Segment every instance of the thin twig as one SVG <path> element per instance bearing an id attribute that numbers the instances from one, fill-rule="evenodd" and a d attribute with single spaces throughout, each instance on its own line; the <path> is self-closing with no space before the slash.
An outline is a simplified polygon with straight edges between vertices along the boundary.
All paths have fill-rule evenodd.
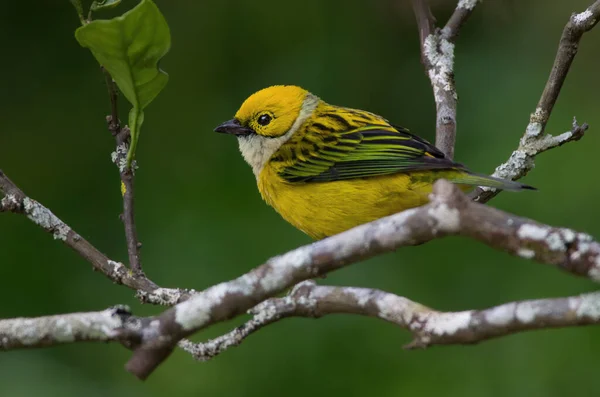
<path id="1" fill-rule="evenodd" d="M 434 185 L 434 192 L 428 205 L 408 210 L 355 228 L 348 231 L 297 249 L 270 260 L 246 274 L 234 280 L 216 285 L 196 294 L 186 301 L 164 312 L 156 318 L 160 335 L 136 349 L 126 368 L 141 379 L 146 378 L 170 353 L 179 340 L 210 325 L 237 316 L 262 301 L 302 281 L 323 275 L 363 259 L 401 247 L 424 243 L 448 235 L 460 235 L 476 239 L 488 245 L 515 255 L 553 265 L 571 273 L 600 281 L 600 243 L 593 240 L 591 236 L 568 229 L 550 227 L 525 218 L 521 218 L 469 200 L 454 184 L 441 180 Z"/>
<path id="2" fill-rule="evenodd" d="M 134 201 L 135 197 L 134 182 L 135 162 L 128 168 L 126 159 L 130 143 L 130 132 L 128 127 L 121 128 L 120 121 L 118 115 L 118 91 L 114 81 L 108 72 L 103 67 L 111 105 L 111 115 L 107 116 L 108 129 L 112 133 L 116 140 L 116 149 L 113 153 L 113 162 L 118 166 L 121 180 L 121 188 L 123 199 L 123 213 L 121 218 L 124 224 L 129 262 L 132 271 L 137 275 L 144 275 L 140 258 L 140 249 L 142 245 L 138 239 L 135 220 Z"/>
<path id="3" fill-rule="evenodd" d="M 254 315 L 252 319 L 228 333 L 203 343 L 180 342 L 179 346 L 201 361 L 206 361 L 241 343 L 249 336 L 268 325 L 289 317 L 319 318 L 326 315 L 337 314 L 353 314 L 378 318 L 410 331 L 414 340 L 406 346 L 407 349 L 428 347 L 436 345 L 469 344 L 481 342 L 489 339 L 525 331 L 550 328 L 596 324 L 600 324 L 597 308 L 600 301 L 600 292 L 571 297 L 533 300 L 507 303 L 481 310 L 470 310 L 458 312 L 440 312 L 403 297 L 375 289 L 331 286 L 318 286 L 311 280 L 299 284 L 285 297 L 268 299 L 249 311 Z"/>
<path id="4" fill-rule="evenodd" d="M 121 127 L 119 118 L 118 113 L 118 90 L 114 81 L 112 77 L 104 67 L 101 67 L 102 71 L 104 74 L 110 101 L 111 109 L 111 114 L 107 118 L 108 125 L 109 129 L 113 136 L 117 136 L 121 131 Z"/>
<path id="5" fill-rule="evenodd" d="M 580 139 L 587 128 L 586 123 L 579 127 L 575 121 L 571 131 L 555 137 L 545 133 L 546 126 L 572 63 L 577 53 L 578 47 L 584 33 L 592 29 L 600 19 L 600 0 L 597 0 L 583 12 L 571 16 L 563 31 L 556 56 L 548 79 L 535 111 L 531 114 L 528 126 L 520 142 L 519 148 L 512 153 L 508 161 L 497 167 L 494 176 L 501 178 L 515 180 L 522 178 L 534 167 L 534 160 L 536 155 L 548 149 L 567 142 Z M 485 188 L 477 188 L 472 196 L 476 201 L 484 203 L 496 196 L 501 191 Z"/>
<path id="6" fill-rule="evenodd" d="M 460 0 L 457 5 L 455 10 L 442 30 L 442 34 L 444 38 L 454 44 L 456 40 L 464 23 L 465 23 L 472 13 L 475 7 L 482 0 Z"/>
<path id="7" fill-rule="evenodd" d="M 0 201 L 0 212 L 11 212 L 25 215 L 33 222 L 47 232 L 53 235 L 54 239 L 59 240 L 71 248 L 92 265 L 94 269 L 101 272 L 115 283 L 122 284 L 136 291 L 144 301 L 172 305 L 187 299 L 193 291 L 174 289 L 160 288 L 153 282 L 143 275 L 134 274 L 121 263 L 110 259 L 39 202 L 29 197 L 20 189 L 0 170 L 0 192 L 4 192 L 4 197 Z"/>
<path id="8" fill-rule="evenodd" d="M 426 38 L 430 36 L 435 30 L 435 25 L 436 21 L 426 0 L 411 0 L 419 32 L 419 39 L 421 50 L 421 61 L 427 72 L 431 67 L 429 60 L 425 55 L 425 44 Z"/>

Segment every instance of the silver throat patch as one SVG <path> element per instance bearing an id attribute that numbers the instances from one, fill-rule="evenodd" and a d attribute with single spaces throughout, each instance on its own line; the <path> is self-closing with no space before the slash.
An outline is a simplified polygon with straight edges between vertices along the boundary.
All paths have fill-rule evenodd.
<path id="1" fill-rule="evenodd" d="M 253 134 L 246 136 L 242 136 L 238 137 L 239 148 L 245 160 L 252 168 L 254 174 L 257 179 L 265 165 L 274 153 L 285 143 L 289 140 L 300 127 L 313 113 L 319 102 L 319 98 L 309 92 L 303 102 L 299 115 L 288 132 L 281 136 L 273 138 L 261 136 L 257 134 Z"/>

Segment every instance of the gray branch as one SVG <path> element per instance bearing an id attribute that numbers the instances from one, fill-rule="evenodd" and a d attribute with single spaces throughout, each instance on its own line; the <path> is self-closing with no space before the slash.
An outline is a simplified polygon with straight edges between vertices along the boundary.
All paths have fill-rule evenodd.
<path id="1" fill-rule="evenodd" d="M 457 5 L 456 9 L 449 19 L 445 26 L 441 32 L 444 38 L 451 42 L 455 42 L 460 32 L 460 30 L 463 25 L 467 20 L 473 11 L 476 5 L 483 0 L 460 0 Z"/>
<path id="2" fill-rule="evenodd" d="M 251 334 L 268 325 L 288 317 L 318 318 L 332 314 L 353 314 L 381 319 L 411 332 L 413 339 L 405 348 L 423 348 L 435 345 L 470 344 L 523 331 L 550 328 L 600 324 L 600 293 L 593 293 L 570 297 L 513 302 L 481 310 L 470 310 L 455 312 L 440 312 L 400 296 L 374 289 L 349 287 L 317 286 L 312 280 L 298 284 L 285 298 L 270 298 L 250 310 L 254 315 L 252 320 L 228 333 L 213 340 L 200 344 L 183 341 L 178 345 L 198 359 L 205 361 L 240 343 Z M 142 343 L 152 343 L 159 335 L 159 323 L 152 318 L 139 318 L 132 316 L 127 307 L 114 307 L 100 312 L 76 313 L 34 318 L 19 318 L 0 321 L 0 350 L 10 350 L 26 348 L 37 348 L 84 341 L 119 342 L 129 348 L 135 348 Z"/>
<path id="3" fill-rule="evenodd" d="M 572 15 L 565 27 L 561 36 L 557 53 L 547 82 L 534 112 L 530 116 L 529 123 L 517 149 L 513 152 L 508 160 L 496 168 L 493 176 L 504 179 L 515 180 L 522 178 L 535 167 L 534 160 L 536 155 L 565 143 L 581 139 L 588 127 L 585 123 L 580 127 L 574 119 L 572 130 L 556 136 L 545 133 L 546 126 L 572 63 L 577 53 L 579 44 L 585 32 L 589 31 L 600 21 L 600 0 L 597 0 L 582 13 Z M 495 189 L 479 187 L 472 195 L 475 201 L 487 202 L 501 192 Z"/>
<path id="4" fill-rule="evenodd" d="M 157 339 L 146 342 L 136 349 L 127 366 L 129 371 L 144 379 L 168 356 L 179 340 L 211 325 L 241 314 L 263 301 L 305 280 L 323 275 L 363 259 L 406 246 L 420 244 L 449 235 L 458 235 L 472 238 L 514 255 L 553 265 L 573 274 L 600 281 L 600 244 L 587 235 L 570 229 L 547 226 L 528 219 L 515 216 L 469 200 L 455 185 L 443 180 L 436 182 L 430 204 L 393 215 L 297 249 L 272 259 L 239 278 L 213 286 L 194 295 L 188 300 L 166 311 L 155 319 L 159 322 Z"/>
<path id="5" fill-rule="evenodd" d="M 153 282 L 142 274 L 135 274 L 120 262 L 112 260 L 104 254 L 55 215 L 46 207 L 28 196 L 20 189 L 0 170 L 0 192 L 4 193 L 4 197 L 0 201 L 0 212 L 11 212 L 24 215 L 34 223 L 50 234 L 57 240 L 61 241 L 75 251 L 93 266 L 94 270 L 99 271 L 115 283 L 124 285 L 137 291 L 139 295 L 147 301 L 172 305 L 188 298 L 190 293 L 185 290 L 160 288 Z"/>
<path id="6" fill-rule="evenodd" d="M 481 310 L 471 310 L 456 312 L 440 312 L 403 297 L 375 289 L 348 287 L 318 286 L 311 280 L 299 284 L 285 297 L 268 299 L 249 311 L 255 315 L 250 321 L 226 334 L 204 343 L 180 342 L 179 346 L 201 361 L 206 361 L 243 342 L 247 337 L 264 327 L 280 320 L 291 317 L 317 318 L 333 314 L 353 314 L 377 318 L 393 324 L 411 332 L 413 339 L 405 348 L 424 348 L 435 345 L 470 344 L 484 341 L 493 338 L 530 330 L 596 324 L 600 324 L 600 293 L 593 293 L 570 297 L 513 302 Z"/>
<path id="7" fill-rule="evenodd" d="M 115 138 L 116 142 L 116 149 L 111 155 L 112 162 L 118 167 L 121 181 L 121 191 L 123 199 L 123 212 L 121 216 L 124 226 L 130 267 L 136 275 L 144 277 L 139 253 L 142 244 L 138 240 L 135 218 L 134 204 L 135 200 L 134 187 L 136 163 L 134 159 L 130 167 L 127 166 L 127 156 L 130 145 L 130 129 L 126 126 L 122 128 L 119 122 L 117 101 L 118 95 L 116 84 L 108 72 L 103 68 L 105 74 L 108 91 L 111 104 L 111 115 L 107 116 L 107 120 L 108 128 Z"/>
<path id="8" fill-rule="evenodd" d="M 450 158 L 453 159 L 456 136 L 456 119 L 458 98 L 454 80 L 454 47 L 461 27 L 471 14 L 479 0 L 459 0 L 455 11 L 442 31 L 435 26 L 435 20 L 428 5 L 426 0 L 412 0 L 413 8 L 418 25 L 421 51 L 421 60 L 432 87 L 436 106 L 436 146 Z"/>
<path id="9" fill-rule="evenodd" d="M 47 345 L 82 340 L 118 340 L 135 351 L 126 368 L 143 380 L 166 358 L 181 339 L 197 331 L 240 314 L 298 283 L 332 271 L 377 254 L 451 235 L 470 237 L 515 255 L 553 265 L 568 272 L 600 281 L 600 244 L 586 234 L 563 228 L 556 228 L 515 216 L 469 200 L 456 186 L 445 181 L 437 181 L 429 204 L 372 222 L 271 259 L 261 266 L 238 278 L 195 293 L 188 299 L 156 317 L 144 318 L 129 317 L 130 323 L 107 328 L 110 332 L 94 337 L 88 336 L 98 328 L 97 322 L 83 323 L 75 337 L 60 339 L 63 321 L 72 320 L 80 317 L 46 317 L 39 321 L 4 320 L 3 333 L 4 349 Z M 284 317 L 294 315 L 317 316 L 329 313 L 351 313 L 381 317 L 385 312 L 412 313 L 408 318 L 389 315 L 388 320 L 404 326 L 413 332 L 417 345 L 473 342 L 501 335 L 544 326 L 564 326 L 596 323 L 597 318 L 590 314 L 595 302 L 587 297 L 536 301 L 510 304 L 482 311 L 439 313 L 414 302 L 381 291 L 349 288 L 319 287 L 306 296 L 304 291 L 310 284 L 302 284 L 289 297 L 268 301 L 254 309 L 255 316 L 252 321 L 232 333 L 200 346 L 182 341 L 181 346 L 204 358 L 217 354 L 225 348 L 241 342 L 246 336 L 265 325 Z M 21 208 L 14 196 L 19 193 L 5 183 L 3 189 L 8 194 L 2 201 L 2 209 L 30 214 L 38 224 L 51 233 L 65 228 L 44 209 L 37 212 Z M 186 292 L 156 288 L 149 294 L 143 291 L 138 293 L 152 303 L 175 304 Z M 26 331 L 30 327 L 36 343 L 24 343 L 16 330 Z M 522 314 L 526 307 L 535 311 L 535 320 L 525 321 Z M 369 303 L 388 301 L 388 307 L 375 310 Z M 440 325 L 455 324 L 455 334 L 446 328 L 436 331 Z M 51 221 L 40 222 L 40 213 Z M 507 311 L 515 304 L 513 318 Z M 492 320 L 502 314 L 496 325 Z M 120 331 L 116 334 L 112 332 L 116 327 Z M 13 327 L 24 323 L 26 327 Z"/>
<path id="10" fill-rule="evenodd" d="M 83 341 L 119 341 L 133 340 L 135 336 L 140 335 L 141 323 L 132 317 L 127 306 L 118 306 L 99 312 L 77 313 L 31 318 L 19 318 L 0 320 L 0 350 L 9 350 L 23 348 L 36 348 Z"/>

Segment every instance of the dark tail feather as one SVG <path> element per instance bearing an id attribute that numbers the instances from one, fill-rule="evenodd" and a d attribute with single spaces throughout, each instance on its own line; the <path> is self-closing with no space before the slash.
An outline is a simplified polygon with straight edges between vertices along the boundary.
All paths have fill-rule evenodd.
<path id="1" fill-rule="evenodd" d="M 469 185 L 490 187 L 502 190 L 516 191 L 525 190 L 537 190 L 536 188 L 531 186 L 514 181 L 506 180 L 481 174 L 471 173 L 466 173 L 451 179 L 452 182 L 456 183 Z"/>

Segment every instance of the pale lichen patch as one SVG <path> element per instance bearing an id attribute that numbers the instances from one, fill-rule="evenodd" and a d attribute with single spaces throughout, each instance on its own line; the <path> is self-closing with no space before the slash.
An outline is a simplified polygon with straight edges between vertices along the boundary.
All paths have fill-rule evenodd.
<path id="1" fill-rule="evenodd" d="M 538 137 L 542 132 L 542 124 L 538 122 L 533 122 L 528 124 L 524 138 L 525 142 L 529 139 Z"/>
<path id="2" fill-rule="evenodd" d="M 283 255 L 277 259 L 286 266 L 291 266 L 289 267 L 296 268 L 301 267 L 307 265 L 311 260 L 311 249 L 299 248 L 301 249 L 296 249 Z"/>
<path id="3" fill-rule="evenodd" d="M 592 11 L 588 9 L 586 9 L 586 11 L 576 14 L 573 16 L 573 20 L 575 24 L 580 25 L 586 23 L 588 19 L 592 17 L 593 15 Z"/>
<path id="4" fill-rule="evenodd" d="M 458 3 L 457 8 L 461 8 L 469 10 L 473 10 L 473 9 L 481 0 L 460 0 Z"/>
<path id="5" fill-rule="evenodd" d="M 45 230 L 53 234 L 54 239 L 66 241 L 68 234 L 71 230 L 68 226 L 57 217 L 48 209 L 36 201 L 26 197 L 23 201 L 24 210 L 28 218 Z"/>
<path id="6" fill-rule="evenodd" d="M 548 248 L 552 251 L 558 251 L 562 252 L 566 251 L 567 248 L 565 242 L 561 236 L 558 232 L 552 232 L 554 233 L 550 233 L 546 239 L 546 244 L 547 242 Z"/>
<path id="7" fill-rule="evenodd" d="M 533 168 L 534 166 L 533 158 L 523 149 L 518 149 L 512 153 L 508 161 L 498 166 L 492 176 L 503 179 L 513 180 L 518 177 L 523 175 L 524 172 Z"/>
<path id="8" fill-rule="evenodd" d="M 55 324 L 54 339 L 58 341 L 64 343 L 74 341 L 75 339 L 73 332 L 73 327 L 70 322 L 69 322 L 64 319 L 58 319 Z"/>
<path id="9" fill-rule="evenodd" d="M 117 146 L 116 151 L 111 152 L 111 161 L 119 168 L 119 172 L 123 172 L 127 167 L 127 163 L 128 145 L 123 143 Z"/>
<path id="10" fill-rule="evenodd" d="M 369 301 L 372 295 L 371 296 L 371 291 L 369 289 L 359 288 L 348 287 L 344 289 L 345 292 L 353 296 L 357 303 L 360 307 L 364 307 Z"/>
<path id="11" fill-rule="evenodd" d="M 517 255 L 521 257 L 526 259 L 530 259 L 534 257 L 535 255 L 535 251 L 532 250 L 527 248 L 519 248 L 517 251 Z"/>
<path id="12" fill-rule="evenodd" d="M 534 304 L 530 302 L 521 302 L 516 306 L 516 310 L 515 314 L 517 319 L 522 323 L 526 324 L 530 323 L 534 321 L 538 310 Z"/>
<path id="13" fill-rule="evenodd" d="M 436 231 L 439 230 L 446 232 L 453 232 L 457 231 L 460 227 L 460 215 L 458 209 L 454 208 L 450 208 L 446 203 L 441 203 L 428 209 L 428 215 L 432 218 L 434 222 L 433 227 Z"/>
<path id="14" fill-rule="evenodd" d="M 527 239 L 537 241 L 541 241 L 545 239 L 548 235 L 549 231 L 547 227 L 540 226 L 533 224 L 522 224 L 517 231 L 517 236 L 521 239 Z"/>
<path id="15" fill-rule="evenodd" d="M 242 283 L 233 281 L 219 284 L 210 288 L 203 293 L 197 295 L 182 303 L 178 304 L 175 308 L 175 321 L 185 330 L 189 330 L 201 327 L 207 323 L 210 319 L 212 312 L 216 306 L 223 304 L 223 300 L 230 296 L 241 294 L 247 295 L 249 291 L 248 287 Z"/>
<path id="16" fill-rule="evenodd" d="M 596 293 L 589 294 L 583 295 L 580 298 L 580 303 L 577 309 L 576 314 L 578 318 L 590 318 L 594 320 L 600 319 L 600 294 Z"/>
<path id="17" fill-rule="evenodd" d="M 191 299 L 175 306 L 175 321 L 185 330 L 190 330 L 208 323 L 212 309 L 213 303 L 208 301 L 204 296 Z"/>
<path id="18" fill-rule="evenodd" d="M 15 195 L 9 194 L 8 193 L 0 202 L 0 208 L 4 207 L 9 208 L 15 206 L 19 204 L 17 199 Z"/>
<path id="19" fill-rule="evenodd" d="M 562 229 L 560 232 L 562 236 L 565 243 L 569 244 L 575 241 L 577 236 L 575 232 L 569 229 Z"/>
<path id="20" fill-rule="evenodd" d="M 431 34 L 425 38 L 423 45 L 423 53 L 431 66 L 428 72 L 431 81 L 434 88 L 434 96 L 437 104 L 443 103 L 443 99 L 440 91 L 442 90 L 450 92 L 454 92 L 453 72 L 454 56 L 454 44 L 436 34 Z"/>
<path id="21" fill-rule="evenodd" d="M 125 266 L 122 263 L 110 260 L 108 260 L 107 263 L 110 266 L 112 266 L 112 274 L 116 277 L 120 277 L 121 273 L 127 270 Z"/>
<path id="22" fill-rule="evenodd" d="M 485 319 L 486 322 L 492 325 L 499 326 L 503 326 L 511 322 L 514 316 L 515 304 L 511 303 L 512 304 L 507 304 L 496 307 L 486 312 Z"/>
<path id="23" fill-rule="evenodd" d="M 310 247 L 302 247 L 275 258 L 270 261 L 270 268 L 260 280 L 260 286 L 266 291 L 272 291 L 281 288 L 282 285 L 286 284 L 286 279 L 294 269 L 305 266 L 308 266 L 311 262 L 311 251 Z"/>
<path id="24" fill-rule="evenodd" d="M 181 298 L 181 293 L 178 289 L 164 288 L 157 288 L 150 293 L 147 297 L 149 299 L 154 303 L 167 306 L 175 305 Z"/>
<path id="25" fill-rule="evenodd" d="M 582 241 L 579 237 L 578 240 L 577 249 L 571 252 L 570 255 L 570 259 L 573 260 L 579 260 L 582 256 L 583 255 L 589 252 L 592 246 L 590 243 L 584 240 Z"/>
<path id="26" fill-rule="evenodd" d="M 269 301 L 265 301 L 257 306 L 251 310 L 251 313 L 254 314 L 253 322 L 260 324 L 268 322 L 277 316 L 279 312 L 278 307 Z M 287 296 L 283 298 L 286 306 L 289 305 L 295 305 L 291 297 Z"/>
<path id="27" fill-rule="evenodd" d="M 302 295 L 295 299 L 297 304 L 302 306 L 306 309 L 310 310 L 314 310 L 316 308 L 318 301 L 314 297 L 306 296 Z"/>
<path id="28" fill-rule="evenodd" d="M 24 319 L 21 321 L 15 322 L 11 330 L 10 329 L 10 334 L 16 336 L 20 343 L 24 345 L 33 345 L 35 344 L 44 337 L 44 333 L 40 332 L 39 328 L 36 323 L 34 319 Z"/>
<path id="29" fill-rule="evenodd" d="M 451 313 L 437 313 L 429 317 L 424 327 L 424 331 L 436 335 L 451 335 L 455 334 L 459 331 L 468 328 L 472 317 L 472 313 L 468 311 L 463 312 Z"/>
<path id="30" fill-rule="evenodd" d="M 401 320 L 403 324 L 410 324 L 413 318 L 416 314 L 414 309 L 408 300 L 394 295 L 385 293 L 381 298 L 376 300 L 375 302 L 378 312 L 378 317 L 382 319 L 394 322 Z"/>
<path id="31" fill-rule="evenodd" d="M 594 266 L 591 267 L 588 272 L 588 277 L 595 281 L 600 282 L 600 255 L 596 257 L 595 261 Z"/>
<path id="32" fill-rule="evenodd" d="M 549 113 L 540 107 L 537 107 L 535 111 L 530 117 L 530 123 L 543 123 L 547 118 L 548 114 Z"/>

